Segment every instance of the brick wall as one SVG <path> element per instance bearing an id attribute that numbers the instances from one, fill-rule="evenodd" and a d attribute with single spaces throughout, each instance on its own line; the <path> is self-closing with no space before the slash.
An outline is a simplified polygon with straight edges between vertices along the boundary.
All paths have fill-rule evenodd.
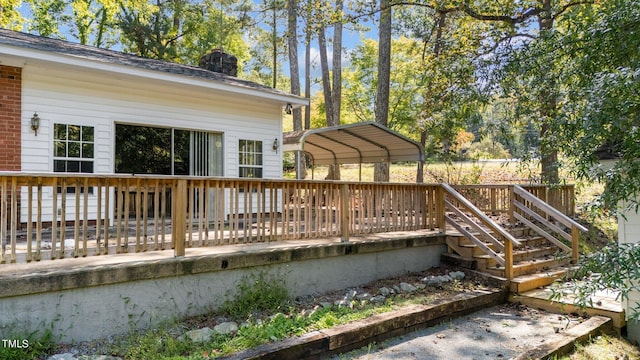
<path id="1" fill-rule="evenodd" d="M 21 171 L 21 88 L 22 80 L 21 75 L 22 69 L 14 67 L 0 65 L 0 150 L 0 171 Z"/>
<path id="2" fill-rule="evenodd" d="M 14 67 L 0 65 L 0 171 L 21 171 L 21 88 L 22 80 L 21 75 L 22 69 Z M 4 200 L 9 209 L 0 209 L 0 216 L 5 215 L 7 224 L 11 224 L 11 215 L 10 206 L 12 200 L 10 195 L 6 199 L 0 199 L 0 204 Z M 20 225 L 19 209 L 18 212 L 17 222 L 16 226 Z M 9 239 L 3 239 L 3 246 L 8 243 Z M 20 197 L 18 192 L 18 210 L 20 207 Z"/>

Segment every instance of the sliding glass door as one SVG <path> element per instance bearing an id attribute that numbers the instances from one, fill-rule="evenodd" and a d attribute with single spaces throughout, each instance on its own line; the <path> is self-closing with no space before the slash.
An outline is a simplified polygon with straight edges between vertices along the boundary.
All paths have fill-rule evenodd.
<path id="1" fill-rule="evenodd" d="M 115 172 L 127 174 L 147 174 L 193 176 L 223 176 L 223 160 L 222 133 L 166 128 L 140 126 L 134 125 L 116 124 L 115 159 Z M 134 192 L 116 197 L 116 206 L 124 205 L 124 197 L 129 196 L 130 202 L 129 216 L 134 218 L 139 205 L 135 198 L 138 195 Z M 149 217 L 154 217 L 153 194 L 149 193 L 147 201 L 148 206 L 145 210 Z M 199 208 L 201 200 L 200 189 L 195 189 L 193 196 L 189 201 L 193 203 L 195 209 Z M 214 198 L 214 193 L 210 190 L 207 203 L 213 210 Z M 171 211 L 169 198 L 165 210 L 168 215 Z M 197 214 L 196 218 L 200 218 L 203 214 Z M 169 189 L 168 198 L 172 195 Z"/>
<path id="2" fill-rule="evenodd" d="M 131 174 L 189 175 L 198 176 L 223 176 L 222 133 L 187 130 L 170 128 L 151 127 L 132 125 L 116 124 L 115 159 L 115 172 Z"/>

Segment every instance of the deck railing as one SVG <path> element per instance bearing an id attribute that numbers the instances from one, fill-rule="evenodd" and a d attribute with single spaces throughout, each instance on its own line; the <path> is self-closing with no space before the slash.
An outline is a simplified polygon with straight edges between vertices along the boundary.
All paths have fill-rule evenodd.
<path id="1" fill-rule="evenodd" d="M 513 193 L 514 185 L 510 184 L 495 184 L 484 185 L 457 185 L 453 186 L 454 189 L 468 199 L 481 210 L 487 213 L 499 214 L 502 213 L 509 213 L 514 195 Z M 548 203 L 559 211 L 568 216 L 575 216 L 575 192 L 574 185 L 555 185 L 551 186 L 545 185 L 528 184 L 519 186 L 543 201 Z"/>
<path id="2" fill-rule="evenodd" d="M 184 256 L 186 248 L 236 244 L 335 237 L 347 241 L 349 237 L 374 233 L 428 229 L 444 229 L 444 201 L 440 184 L 404 184 L 284 180 L 115 175 L 26 174 L 0 173 L 0 237 L 2 244 L 0 263 L 26 262 L 65 258 L 173 249 L 176 256 Z M 502 195 L 480 196 L 495 186 L 474 187 L 476 194 L 469 200 L 483 211 L 499 208 L 482 204 L 500 203 Z M 512 187 L 506 187 L 506 193 L 513 193 Z"/>

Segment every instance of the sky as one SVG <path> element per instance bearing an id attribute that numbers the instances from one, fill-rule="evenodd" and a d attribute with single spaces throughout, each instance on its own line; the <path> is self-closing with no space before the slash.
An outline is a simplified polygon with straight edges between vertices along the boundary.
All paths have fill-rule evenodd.
<path id="1" fill-rule="evenodd" d="M 354 30 L 352 26 L 345 26 L 343 29 L 343 48 L 342 61 L 343 67 L 348 67 L 350 62 L 350 51 L 362 43 L 362 38 L 372 38 L 377 39 L 377 30 L 373 28 L 376 24 L 370 21 L 367 21 L 360 25 L 371 28 L 368 32 L 361 32 Z M 312 39 L 311 56 L 312 65 L 311 72 L 311 77 L 317 79 L 312 85 L 312 92 L 321 91 L 321 86 L 319 80 L 321 76 L 320 71 L 320 54 L 317 39 Z M 300 77 L 302 82 L 301 86 L 304 90 L 304 59 L 305 50 L 303 41 L 299 41 L 299 59 Z M 333 50 L 331 44 L 331 40 L 333 36 L 331 26 L 327 30 L 327 55 L 331 68 L 331 61 L 333 54 Z M 29 3 L 23 2 L 19 10 L 23 17 L 28 18 L 32 17 Z M 283 64 L 282 71 L 288 76 L 289 69 L 287 56 L 280 59 Z M 254 0 L 254 13 L 257 13 L 262 5 L 260 0 Z M 285 33 L 284 23 L 279 24 L 279 34 Z M 68 41 L 78 41 L 67 33 L 66 37 Z M 112 50 L 120 51 L 122 49 L 113 46 Z M 23 31 L 27 31 L 26 24 Z"/>

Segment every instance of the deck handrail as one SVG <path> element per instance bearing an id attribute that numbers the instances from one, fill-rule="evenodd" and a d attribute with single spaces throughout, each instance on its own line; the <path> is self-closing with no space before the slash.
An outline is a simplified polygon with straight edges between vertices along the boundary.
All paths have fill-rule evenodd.
<path id="1" fill-rule="evenodd" d="M 459 193 L 450 185 L 442 183 L 441 186 L 444 192 L 453 198 L 469 212 L 478 219 L 492 231 L 504 239 L 504 244 L 502 244 L 503 256 L 495 252 L 490 248 L 484 245 L 484 243 L 474 235 L 456 223 L 453 219 L 448 216 L 444 216 L 447 222 L 453 226 L 465 236 L 478 246 L 488 255 L 498 262 L 500 265 L 504 266 L 506 279 L 510 280 L 514 277 L 513 256 L 513 250 L 514 246 L 521 246 L 521 243 L 512 235 L 490 218 L 470 201 Z M 464 215 L 465 223 L 473 227 L 476 227 L 471 220 Z M 448 207 L 453 208 L 456 213 L 463 214 L 455 209 L 454 204 L 444 200 Z"/>
<path id="2" fill-rule="evenodd" d="M 557 245 L 562 249 L 566 251 L 571 251 L 571 256 L 574 263 L 579 259 L 579 232 L 588 232 L 588 229 L 571 218 L 529 192 L 518 185 L 514 185 L 514 194 L 519 196 L 546 215 L 552 217 L 570 229 L 571 233 L 567 233 L 559 227 L 538 214 L 524 203 L 518 201 L 514 195 L 513 199 L 513 210 L 517 209 L 541 223 L 545 226 L 571 242 L 571 247 L 566 246 L 543 229 L 539 227 L 522 215 L 514 213 L 516 219 L 522 222 L 538 233 Z"/>
<path id="3" fill-rule="evenodd" d="M 562 223 L 566 226 L 570 228 L 575 226 L 577 228 L 581 231 L 586 232 L 589 230 L 568 216 L 559 211 L 555 208 L 537 197 L 526 190 L 519 185 L 514 185 L 514 193 L 529 201 L 542 211 L 551 216 Z"/>
<path id="4" fill-rule="evenodd" d="M 449 185 L 444 183 L 440 184 L 445 191 L 457 201 L 460 203 L 475 216 L 491 229 L 510 242 L 516 246 L 521 246 L 521 244 L 516 238 L 494 221 L 490 218 L 467 199 L 464 197 Z"/>

